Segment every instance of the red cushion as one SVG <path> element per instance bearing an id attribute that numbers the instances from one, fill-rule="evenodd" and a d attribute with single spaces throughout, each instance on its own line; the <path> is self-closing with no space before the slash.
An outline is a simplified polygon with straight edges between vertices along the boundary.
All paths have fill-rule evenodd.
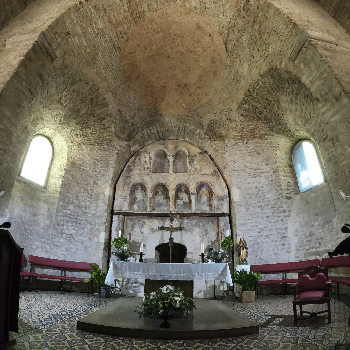
<path id="1" fill-rule="evenodd" d="M 302 301 L 313 300 L 319 300 L 325 298 L 326 294 L 325 295 L 325 291 L 306 291 L 301 293 L 297 296 L 296 300 Z"/>
<path id="2" fill-rule="evenodd" d="M 90 263 L 80 262 L 69 261 L 54 259 L 46 258 L 35 256 L 30 255 L 28 260 L 30 264 L 55 268 L 71 270 L 82 271 L 88 271 L 92 269 Z"/>
<path id="3" fill-rule="evenodd" d="M 299 284 L 301 288 L 306 289 L 325 289 L 327 280 L 326 276 L 322 273 L 318 273 L 315 278 L 312 278 L 308 275 L 303 275 L 300 279 Z"/>
<path id="4" fill-rule="evenodd" d="M 268 273 L 278 273 L 295 271 L 304 270 L 309 267 L 314 266 L 319 266 L 320 262 L 319 259 L 314 259 L 312 260 L 303 261 L 297 262 L 291 262 L 283 263 L 271 264 L 255 265 L 251 265 L 251 269 L 253 272 Z"/>
<path id="5" fill-rule="evenodd" d="M 329 278 L 331 282 L 335 283 L 339 283 L 347 285 L 350 285 L 350 277 L 336 277 L 330 276 Z"/>
<path id="6" fill-rule="evenodd" d="M 332 268 L 333 267 L 345 267 L 350 266 L 350 258 L 347 254 L 346 256 L 341 256 L 329 258 L 323 258 L 321 261 L 321 266 L 324 267 Z"/>

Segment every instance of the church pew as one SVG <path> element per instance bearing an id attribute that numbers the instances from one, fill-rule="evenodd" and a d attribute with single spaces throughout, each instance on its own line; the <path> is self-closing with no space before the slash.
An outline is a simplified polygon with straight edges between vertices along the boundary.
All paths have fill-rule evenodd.
<path id="1" fill-rule="evenodd" d="M 312 260 L 303 261 L 295 262 L 291 262 L 271 264 L 251 265 L 251 271 L 262 274 L 281 274 L 281 279 L 259 280 L 258 282 L 258 286 L 271 285 L 276 285 L 283 284 L 287 287 L 287 284 L 297 283 L 298 279 L 288 279 L 286 275 L 288 273 L 294 273 L 305 270 L 306 268 L 314 266 L 320 266 L 320 259 L 314 259 Z M 258 287 L 257 289 L 257 295 L 258 293 Z"/>
<path id="2" fill-rule="evenodd" d="M 327 258 L 322 258 L 321 263 L 321 267 L 324 267 L 328 269 L 334 269 L 344 267 L 350 267 L 350 258 L 347 254 L 342 256 L 333 257 Z M 337 290 L 338 300 L 340 300 L 340 296 L 339 287 L 340 284 L 346 285 L 350 288 L 350 277 L 348 276 L 329 276 L 329 280 L 333 283 L 337 283 Z"/>
<path id="3" fill-rule="evenodd" d="M 30 264 L 30 272 L 26 272 L 22 271 L 20 273 L 21 278 L 28 278 L 34 282 L 34 288 L 36 278 L 43 279 L 60 280 L 60 290 L 63 291 L 63 281 L 79 282 L 83 282 L 85 278 L 79 277 L 66 276 L 67 271 L 76 272 L 87 272 L 92 269 L 90 263 L 70 261 L 60 260 L 41 257 L 30 255 L 28 259 L 28 263 Z M 47 269 L 60 271 L 60 275 L 40 273 L 35 272 L 35 268 Z M 88 289 L 88 295 L 92 290 L 92 281 L 89 282 Z"/>

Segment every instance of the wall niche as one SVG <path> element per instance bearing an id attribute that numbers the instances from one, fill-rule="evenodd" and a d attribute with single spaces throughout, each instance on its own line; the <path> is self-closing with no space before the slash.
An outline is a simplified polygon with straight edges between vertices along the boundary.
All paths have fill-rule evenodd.
<path id="1" fill-rule="evenodd" d="M 173 159 L 173 172 L 176 173 L 187 173 L 188 171 L 188 158 L 187 154 L 184 150 L 181 150 L 177 151 Z"/>
<path id="2" fill-rule="evenodd" d="M 199 211 L 212 211 L 213 192 L 211 188 L 208 184 L 204 183 L 202 183 L 197 187 L 196 196 L 196 210 Z"/>
<path id="3" fill-rule="evenodd" d="M 133 211 L 142 212 L 146 212 L 147 210 L 147 190 L 144 184 L 140 183 L 136 183 L 131 186 L 129 198 L 129 210 Z"/>
<path id="4" fill-rule="evenodd" d="M 164 150 L 160 149 L 159 149 L 155 151 L 153 155 L 152 170 L 153 173 L 169 173 L 170 165 L 167 154 Z"/>

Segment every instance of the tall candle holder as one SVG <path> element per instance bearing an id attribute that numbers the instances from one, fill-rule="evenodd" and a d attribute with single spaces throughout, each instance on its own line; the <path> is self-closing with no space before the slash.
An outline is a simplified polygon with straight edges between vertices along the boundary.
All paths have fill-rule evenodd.
<path id="1" fill-rule="evenodd" d="M 204 263 L 204 255 L 205 257 L 204 253 L 201 253 L 200 255 L 201 259 L 201 263 Z"/>
<path id="2" fill-rule="evenodd" d="M 138 254 L 140 255 L 139 262 L 143 262 L 143 258 L 142 258 L 144 254 L 145 253 L 141 252 Z"/>

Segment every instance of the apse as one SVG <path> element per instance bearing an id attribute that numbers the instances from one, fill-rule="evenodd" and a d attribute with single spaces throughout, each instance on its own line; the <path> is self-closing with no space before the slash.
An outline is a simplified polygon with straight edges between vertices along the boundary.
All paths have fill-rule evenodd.
<path id="1" fill-rule="evenodd" d="M 147 262 L 169 262 L 169 239 L 173 238 L 173 262 L 200 262 L 201 243 L 204 243 L 205 249 L 214 248 L 218 249 L 226 235 L 230 233 L 228 191 L 226 184 L 212 160 L 198 148 L 187 142 L 175 140 L 168 140 L 155 142 L 138 151 L 130 160 L 124 169 L 115 187 L 115 196 L 113 212 L 112 239 L 120 233 L 130 241 L 130 248 L 137 254 L 141 243 L 143 243 L 143 259 Z"/>

